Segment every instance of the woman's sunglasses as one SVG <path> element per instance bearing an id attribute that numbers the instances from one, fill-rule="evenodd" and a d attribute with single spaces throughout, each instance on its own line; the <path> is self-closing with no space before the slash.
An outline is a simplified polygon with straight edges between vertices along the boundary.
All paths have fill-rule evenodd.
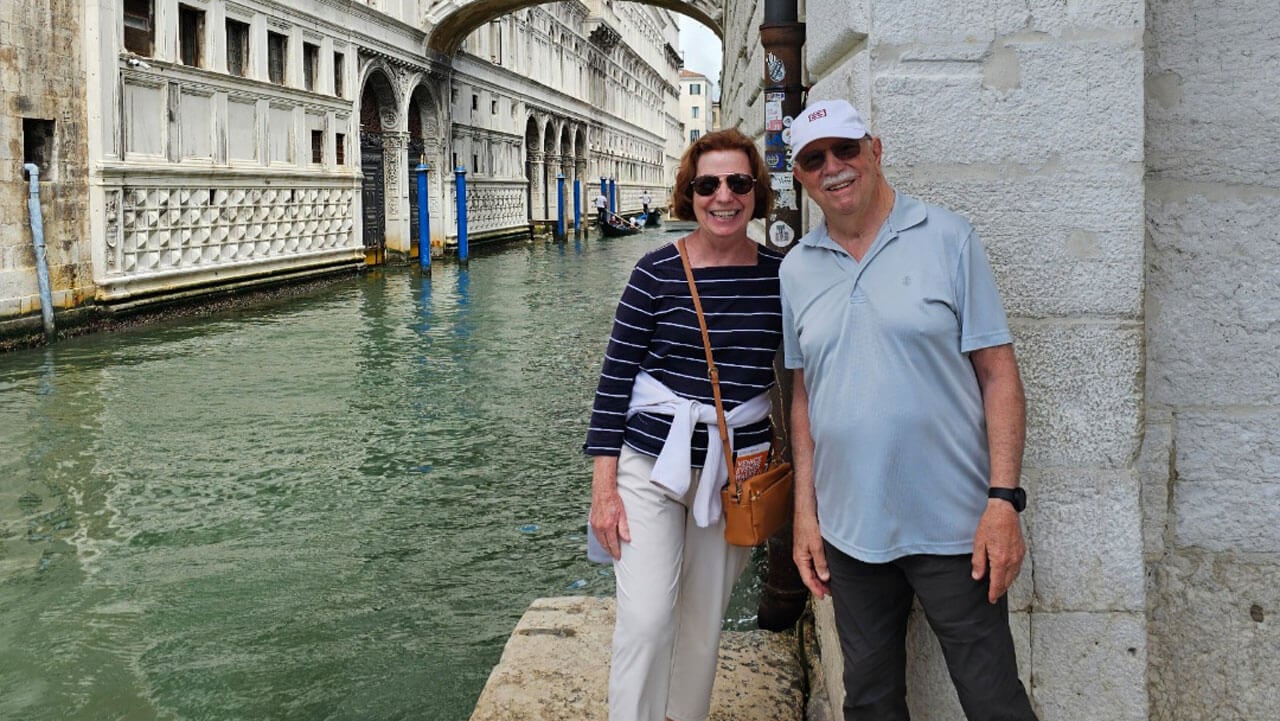
<path id="1" fill-rule="evenodd" d="M 820 150 L 812 150 L 800 154 L 793 162 L 805 172 L 815 172 L 821 169 L 826 163 L 826 151 Z M 837 160 L 847 162 L 856 158 L 860 153 L 862 145 L 861 140 L 849 140 L 831 145 L 830 152 Z"/>
<path id="2" fill-rule="evenodd" d="M 753 176 L 743 173 L 730 173 L 719 175 L 704 175 L 695 177 L 690 183 L 693 192 L 700 196 L 707 197 L 714 195 L 718 190 L 723 180 L 731 192 L 738 195 L 743 195 L 753 192 L 756 180 Z"/>

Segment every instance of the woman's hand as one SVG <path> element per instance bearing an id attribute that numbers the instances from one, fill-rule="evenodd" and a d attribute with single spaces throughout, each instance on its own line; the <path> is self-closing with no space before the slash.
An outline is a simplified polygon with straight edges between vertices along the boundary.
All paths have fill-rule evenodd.
<path id="1" fill-rule="evenodd" d="M 593 461 L 592 498 L 589 520 L 592 529 L 601 545 L 615 561 L 621 559 L 621 543 L 630 541 L 629 528 L 621 497 L 617 489 L 617 472 L 618 458 L 610 456 L 596 456 Z"/>

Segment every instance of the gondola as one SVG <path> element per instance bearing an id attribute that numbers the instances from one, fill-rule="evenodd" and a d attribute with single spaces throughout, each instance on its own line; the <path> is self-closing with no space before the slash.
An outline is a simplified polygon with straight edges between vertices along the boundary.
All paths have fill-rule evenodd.
<path id="1" fill-rule="evenodd" d="M 631 225 L 629 220 L 620 216 L 612 215 L 609 221 L 600 226 L 603 237 L 624 237 L 640 233 L 643 226 L 643 222 L 634 227 Z"/>
<path id="2" fill-rule="evenodd" d="M 655 209 L 647 215 L 644 225 L 647 227 L 660 227 L 661 209 Z"/>
<path id="3" fill-rule="evenodd" d="M 601 232 L 604 237 L 622 237 L 634 235 L 641 232 L 641 228 L 620 227 L 610 223 L 605 223 L 601 228 Z"/>

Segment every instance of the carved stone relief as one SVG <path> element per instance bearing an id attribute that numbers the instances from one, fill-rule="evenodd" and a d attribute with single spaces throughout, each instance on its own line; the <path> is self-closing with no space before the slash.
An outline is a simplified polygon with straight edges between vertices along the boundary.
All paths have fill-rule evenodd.
<path id="1" fill-rule="evenodd" d="M 401 194 L 400 180 L 406 161 L 409 136 L 407 132 L 387 132 L 382 133 L 383 147 L 383 153 L 384 185 L 388 216 L 392 218 L 404 217 L 405 208 Z"/>

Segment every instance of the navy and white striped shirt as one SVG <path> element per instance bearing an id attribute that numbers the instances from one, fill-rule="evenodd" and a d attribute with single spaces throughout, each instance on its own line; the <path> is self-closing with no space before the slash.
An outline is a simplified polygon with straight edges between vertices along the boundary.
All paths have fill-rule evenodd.
<path id="1" fill-rule="evenodd" d="M 594 403 L 584 451 L 589 455 L 619 455 L 623 442 L 646 455 L 658 456 L 670 429 L 670 417 L 640 412 L 626 419 L 634 378 L 643 369 L 679 396 L 710 405 L 714 402 L 699 325 L 679 255 L 673 243 L 646 254 L 637 264 L 618 305 Z M 778 275 L 782 255 L 759 245 L 755 266 L 724 266 L 697 268 L 693 270 L 710 336 L 725 412 L 770 389 L 775 379 L 772 364 L 781 339 L 781 314 Z M 734 447 L 741 449 L 771 441 L 769 419 L 735 429 Z M 692 462 L 698 468 L 705 458 L 707 425 L 699 424 L 692 439 Z"/>

